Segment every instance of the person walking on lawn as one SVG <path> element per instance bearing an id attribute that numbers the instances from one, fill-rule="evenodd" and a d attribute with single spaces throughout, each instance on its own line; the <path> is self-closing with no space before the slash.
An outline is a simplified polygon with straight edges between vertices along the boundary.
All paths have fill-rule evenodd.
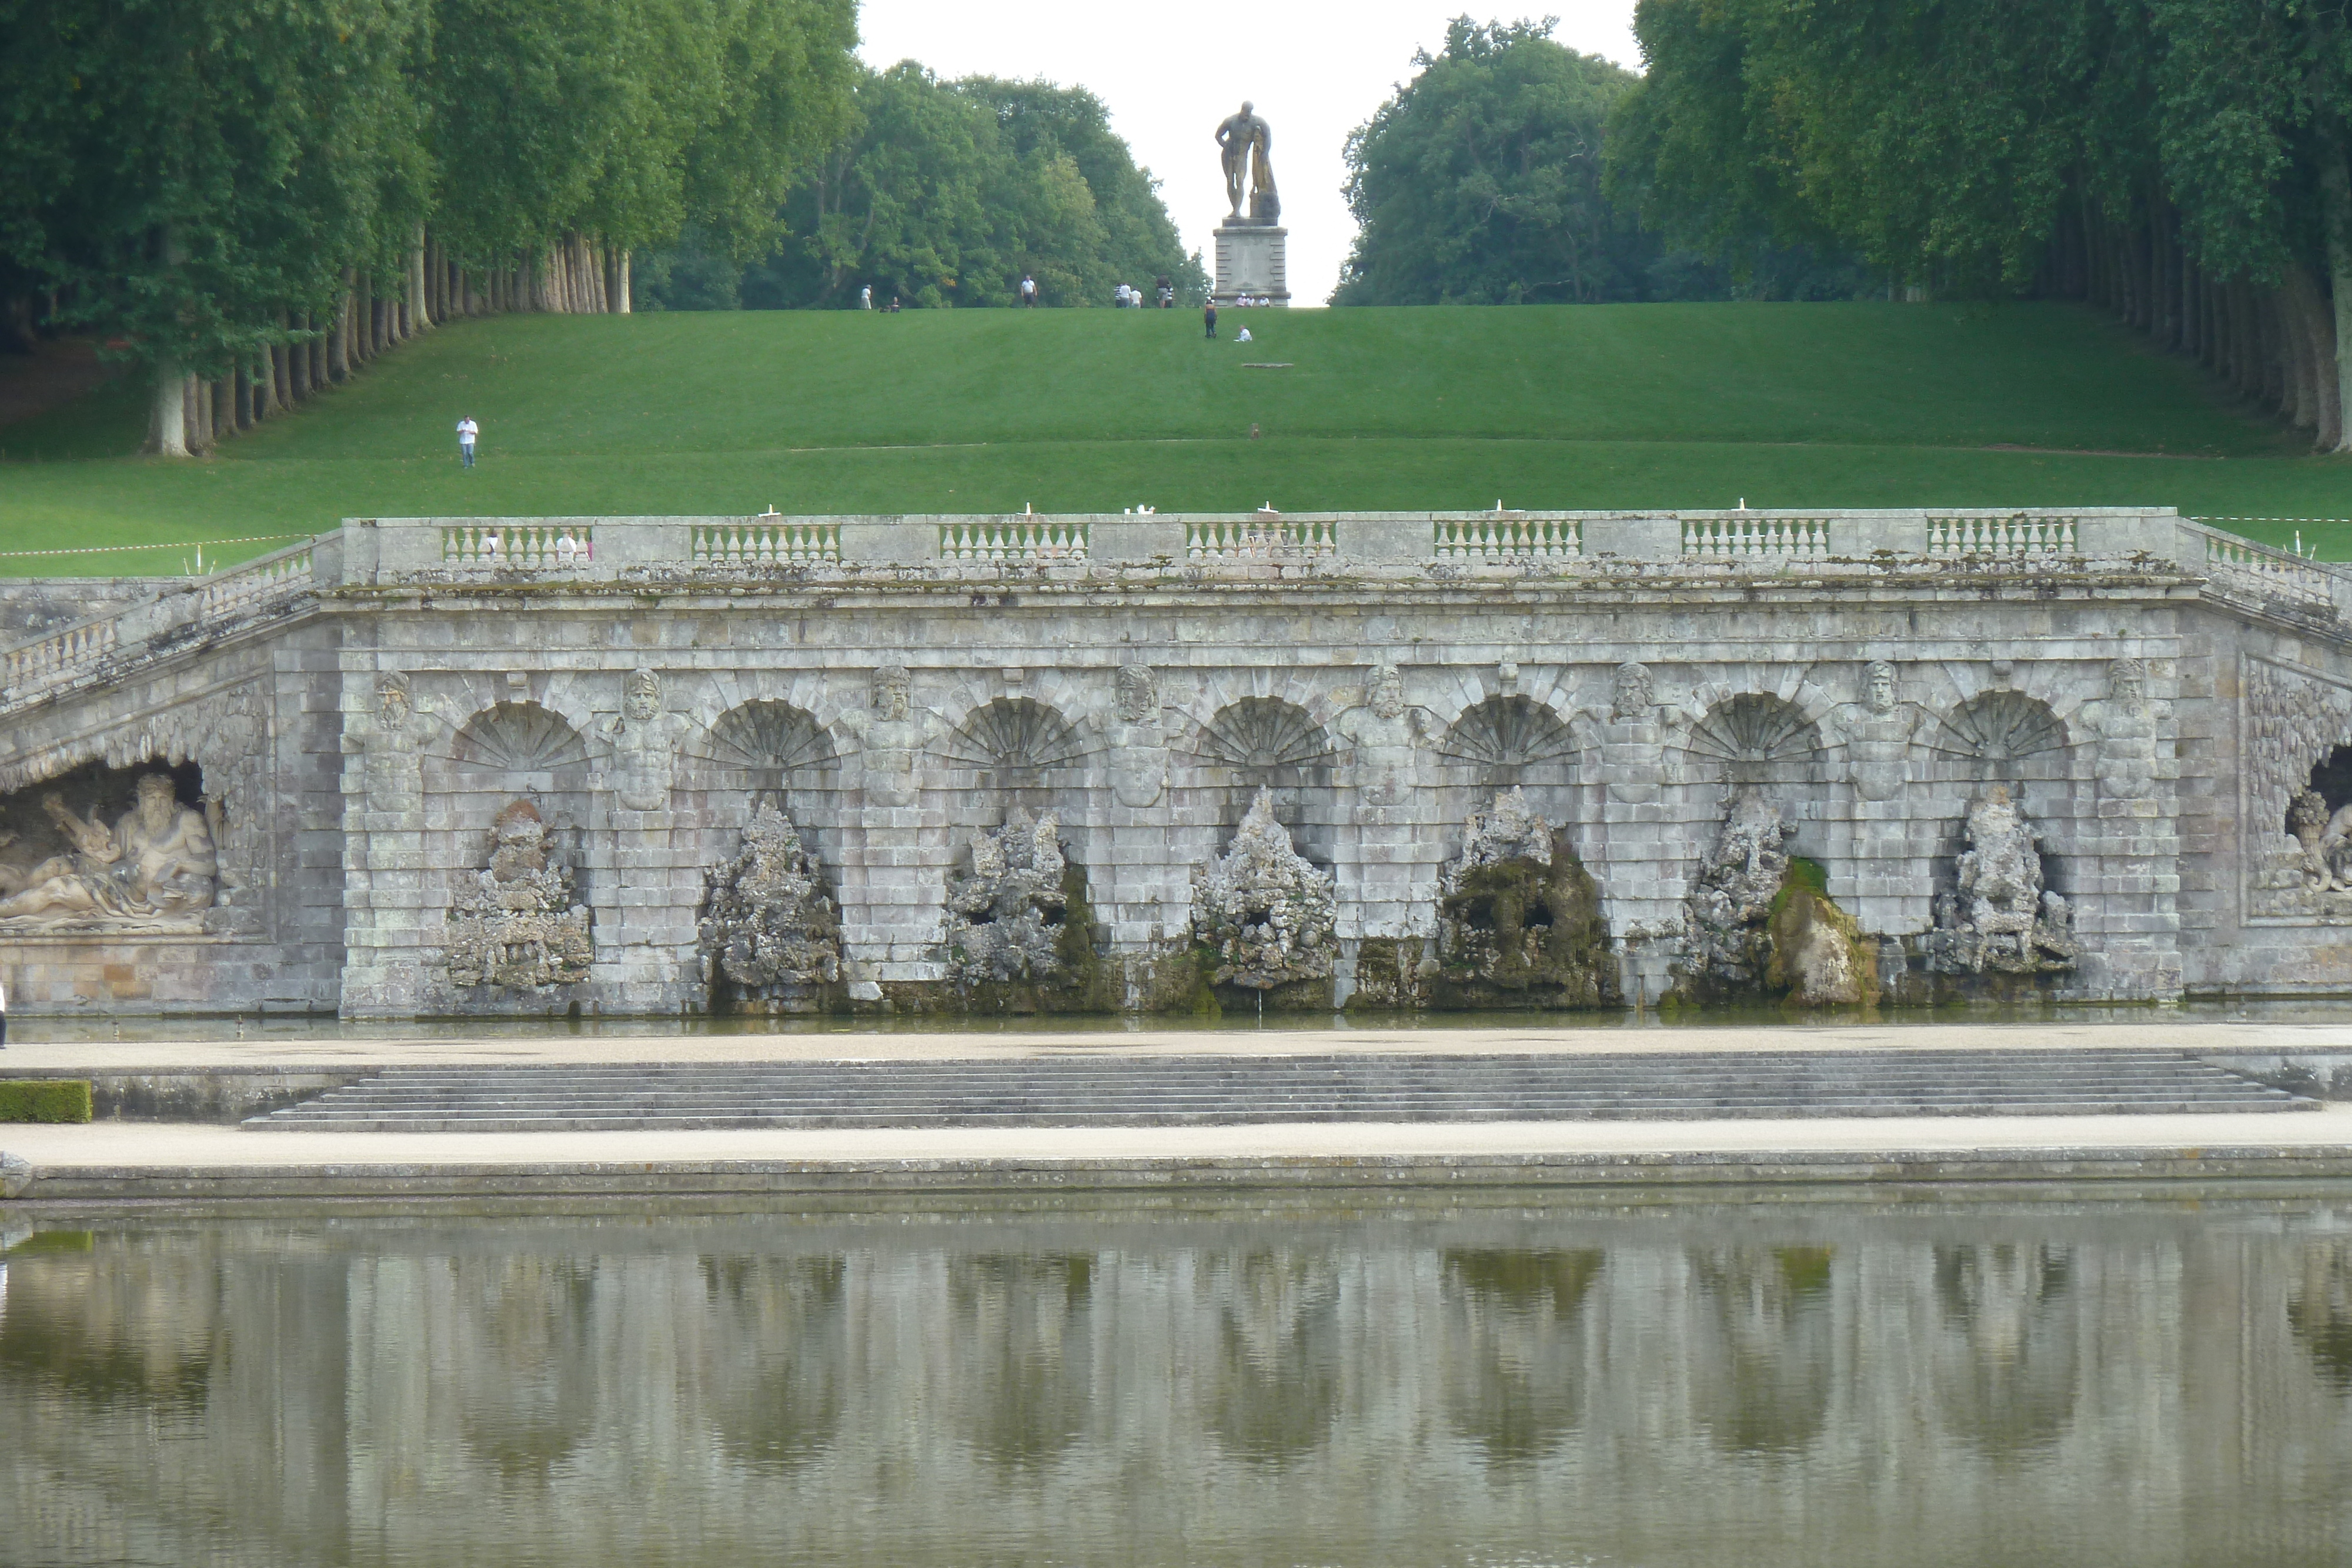
<path id="1" fill-rule="evenodd" d="M 1217 310 L 1214 299 L 1211 298 L 1204 307 L 1203 318 L 1206 338 L 1213 340 L 1217 337 Z"/>
<path id="2" fill-rule="evenodd" d="M 457 429 L 461 457 L 461 467 L 469 469 L 475 465 L 478 425 L 471 416 L 465 416 L 457 423 Z"/>

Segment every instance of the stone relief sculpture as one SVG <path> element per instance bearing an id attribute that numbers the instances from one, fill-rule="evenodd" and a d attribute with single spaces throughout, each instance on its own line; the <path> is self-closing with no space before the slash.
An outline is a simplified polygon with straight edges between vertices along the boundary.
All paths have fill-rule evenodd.
<path id="1" fill-rule="evenodd" d="M 1590 706 L 1579 708 L 1579 716 L 1598 729 L 1601 778 L 1610 799 L 1628 805 L 1655 802 L 1667 778 L 1666 746 L 1675 733 L 1686 729 L 1696 717 L 1678 705 L 1658 702 L 1651 670 L 1638 662 L 1629 661 L 1619 665 L 1612 674 L 1609 704 L 1604 713 Z"/>
<path id="2" fill-rule="evenodd" d="M 1213 959 L 1212 984 L 1236 986 L 1262 993 L 1307 982 L 1328 982 L 1333 972 L 1336 904 L 1334 878 L 1299 857 L 1276 813 L 1272 791 L 1260 788 L 1224 856 L 1193 870 L 1192 928 Z"/>
<path id="3" fill-rule="evenodd" d="M 2145 663 L 2138 658 L 2120 658 L 2110 663 L 2108 695 L 2084 704 L 2075 716 L 2076 725 L 2095 742 L 2095 770 L 2102 798 L 2119 800 L 2147 800 L 2155 794 L 2159 720 L 2170 717 L 2170 704 L 2148 700 Z"/>
<path id="4" fill-rule="evenodd" d="M 1147 666 L 1129 664 L 1118 671 L 1113 723 L 1108 727 L 1109 770 L 1114 797 L 1124 806 L 1139 810 L 1156 804 L 1166 790 L 1169 759 L 1162 717 L 1163 710 L 1158 675 Z"/>
<path id="5" fill-rule="evenodd" d="M 1496 792 L 1490 808 L 1470 813 L 1460 857 L 1447 866 L 1440 882 L 1437 971 L 1433 993 L 1440 1005 L 1464 1007 L 1598 1007 L 1616 999 L 1616 977 L 1597 887 L 1561 833 L 1528 804 L 1523 789 L 1516 787 Z"/>
<path id="6" fill-rule="evenodd" d="M 380 674 L 376 685 L 376 707 L 372 717 L 357 729 L 352 740 L 362 753 L 364 796 L 368 809 L 385 811 L 406 811 L 420 809 L 422 789 L 420 754 L 436 726 L 414 706 L 410 678 L 404 672 L 392 671 Z"/>
<path id="7" fill-rule="evenodd" d="M 1038 818 L 1015 805 L 1001 828 L 982 831 L 972 841 L 971 872 L 952 882 L 948 890 L 947 943 L 950 973 L 966 987 L 996 982 L 1055 982 L 1063 978 L 1069 967 L 1059 947 L 1068 905 L 1063 880 L 1066 862 L 1060 845 L 1058 815 L 1050 811 Z"/>
<path id="8" fill-rule="evenodd" d="M 1884 660 L 1872 662 L 1866 672 L 1865 695 L 1862 702 L 1841 705 L 1832 715 L 1832 724 L 1846 746 L 1848 776 L 1858 796 L 1866 800 L 1882 801 L 1898 798 L 1909 778 L 1909 755 L 1914 737 L 1925 719 L 1918 706 L 1898 700 L 1895 667 Z"/>
<path id="9" fill-rule="evenodd" d="M 1930 937 L 1930 966 L 1938 971 L 1980 973 L 1989 968 L 2007 973 L 2035 974 L 2073 968 L 2077 952 L 2067 900 L 2047 888 L 2038 832 L 2017 807 L 2005 786 L 1993 785 L 1970 806 L 1963 830 L 1967 846 L 1958 857 L 1957 888 L 1937 899 L 1936 927 Z"/>
<path id="10" fill-rule="evenodd" d="M 861 744 L 865 797 L 867 806 L 903 807 L 914 804 L 919 795 L 919 765 L 927 747 L 944 732 L 944 726 L 933 713 L 916 714 L 911 704 L 911 675 L 903 665 L 888 665 L 877 670 L 872 678 L 870 707 L 867 711 L 845 713 L 840 724 Z"/>
<path id="11" fill-rule="evenodd" d="M 474 886 L 459 891 L 447 917 L 445 965 L 451 983 L 463 988 L 487 985 L 540 991 L 587 979 L 593 955 L 588 909 L 573 900 L 572 878 L 535 806 L 519 799 L 501 810 L 494 822 L 488 868 L 475 873 Z"/>
<path id="12" fill-rule="evenodd" d="M 604 727 L 612 753 L 614 791 L 622 806 L 635 812 L 665 810 L 669 804 L 677 755 L 677 716 L 662 712 L 660 679 L 651 669 L 641 667 L 630 673 L 625 684 L 622 713 Z"/>
<path id="13" fill-rule="evenodd" d="M 824 989 L 841 978 L 841 934 L 838 910 L 793 821 L 774 803 L 762 800 L 755 808 L 737 857 L 711 872 L 699 932 L 706 981 L 715 996 L 747 1010 L 810 1010 L 819 1004 Z"/>
<path id="14" fill-rule="evenodd" d="M 47 930 L 198 933 L 218 891 L 218 862 L 206 814 L 178 802 L 172 776 L 156 771 L 138 779 L 134 806 L 109 828 L 94 808 L 79 816 L 58 791 L 45 794 L 40 804 L 69 850 L 26 865 L 20 861 L 1 864 L 0 930 L 26 932 Z M 20 834 L 10 829 L 0 845 L 16 842 Z"/>
<path id="15" fill-rule="evenodd" d="M 1420 782 L 1419 752 L 1423 745 L 1438 738 L 1438 729 L 1427 710 L 1408 706 L 1400 673 L 1394 664 L 1381 664 L 1376 672 L 1366 704 L 1343 712 L 1333 727 L 1353 747 L 1353 771 L 1360 809 L 1376 812 L 1407 804 Z"/>
<path id="16" fill-rule="evenodd" d="M 2310 787 L 2315 769 L 2352 739 L 2352 690 L 2257 658 L 2243 664 L 2246 814 L 2242 826 L 2249 914 L 2270 918 L 2338 919 L 2352 915 L 2352 852 L 2343 842 L 2352 831 L 2352 818 L 2341 810 L 2330 815 L 2324 797 Z"/>

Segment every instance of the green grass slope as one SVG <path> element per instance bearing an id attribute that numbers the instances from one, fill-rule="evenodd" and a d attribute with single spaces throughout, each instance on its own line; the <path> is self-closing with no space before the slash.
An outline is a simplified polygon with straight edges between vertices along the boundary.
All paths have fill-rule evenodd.
<path id="1" fill-rule="evenodd" d="M 2163 504 L 2209 517 L 2352 517 L 2352 461 L 2309 456 L 2299 440 L 2230 404 L 2207 377 L 2084 310 L 2062 306 L 1693 305 L 1228 312 L 1214 343 L 1189 312 L 686 313 L 615 318 L 529 317 L 453 323 L 206 460 L 175 464 L 134 455 L 144 418 L 134 390 L 117 386 L 0 431 L 0 552 L 316 531 L 350 515 L 1037 510 L 1321 508 L 1715 507 Z M 176 570 L 170 554 L 0 558 L 0 570 Z M 459 471 L 450 427 L 466 413 L 484 426 L 481 465 Z M 2352 531 L 2314 530 L 2332 554 L 2352 553 Z"/>

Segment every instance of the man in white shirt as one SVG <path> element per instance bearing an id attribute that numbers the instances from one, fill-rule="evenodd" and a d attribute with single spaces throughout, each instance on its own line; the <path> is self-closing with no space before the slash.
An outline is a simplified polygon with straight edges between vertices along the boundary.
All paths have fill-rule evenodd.
<path id="1" fill-rule="evenodd" d="M 872 288 L 870 284 L 862 287 L 860 294 L 860 309 L 872 310 Z"/>
<path id="2" fill-rule="evenodd" d="M 471 416 L 464 416 L 456 426 L 460 448 L 462 467 L 467 469 L 475 465 L 476 449 L 479 425 Z"/>
<path id="3" fill-rule="evenodd" d="M 1024 308 L 1034 308 L 1037 303 L 1039 291 L 1033 277 L 1025 274 L 1019 284 L 1019 294 Z"/>

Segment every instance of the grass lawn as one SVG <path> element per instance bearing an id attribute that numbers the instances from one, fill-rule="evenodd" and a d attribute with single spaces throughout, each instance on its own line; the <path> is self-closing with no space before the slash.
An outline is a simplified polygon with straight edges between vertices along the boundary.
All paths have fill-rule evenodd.
<path id="1" fill-rule="evenodd" d="M 133 455 L 145 422 L 137 391 L 119 385 L 0 430 L 0 552 L 318 531 L 351 515 L 980 511 L 1160 509 L 1541 507 L 2159 504 L 2205 517 L 2352 517 L 2352 459 L 2311 457 L 2304 442 L 2236 408 L 2197 370 L 2075 307 L 1740 305 L 1229 312 L 1213 344 L 1191 313 L 1094 311 L 703 314 L 515 318 L 454 323 L 205 460 L 173 464 Z M 0 571 L 178 570 L 176 551 L 0 559 Z M 459 471 L 450 426 L 467 413 L 484 427 L 481 465 Z M 2352 525 L 2304 530 L 2330 557 L 2352 557 Z M 2283 540 L 2294 524 L 2240 528 Z M 223 546 L 220 559 L 274 547 Z"/>

